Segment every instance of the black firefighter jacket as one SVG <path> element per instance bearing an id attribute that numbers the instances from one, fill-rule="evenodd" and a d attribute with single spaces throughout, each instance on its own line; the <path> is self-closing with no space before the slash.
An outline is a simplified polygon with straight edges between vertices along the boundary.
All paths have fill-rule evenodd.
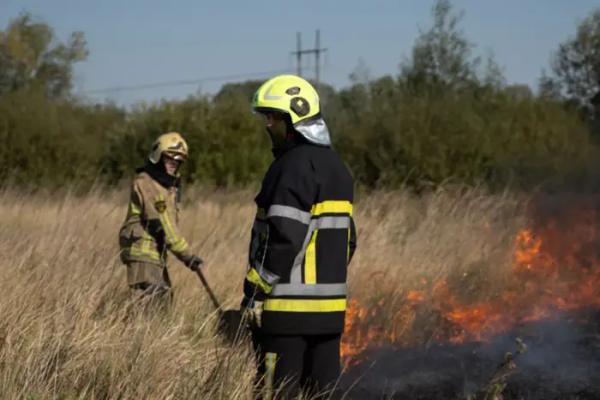
<path id="1" fill-rule="evenodd" d="M 352 216 L 353 206 L 353 179 L 338 154 L 329 147 L 319 146 L 307 143 L 293 143 L 271 165 L 263 181 L 261 190 L 255 199 L 258 209 L 252 231 L 249 255 L 249 267 L 244 284 L 245 303 L 255 299 L 264 302 L 262 318 L 262 333 L 295 335 L 340 333 L 344 330 L 347 290 L 346 281 L 348 265 L 356 249 L 356 232 Z"/>

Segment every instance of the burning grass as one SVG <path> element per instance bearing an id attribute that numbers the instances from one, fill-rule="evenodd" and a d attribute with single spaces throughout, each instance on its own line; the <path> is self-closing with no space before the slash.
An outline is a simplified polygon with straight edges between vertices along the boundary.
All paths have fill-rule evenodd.
<path id="1" fill-rule="evenodd" d="M 251 399 L 253 359 L 248 345 L 228 346 L 216 336 L 212 306 L 193 274 L 173 262 L 171 271 L 176 291 L 173 313 L 153 316 L 131 315 L 124 271 L 117 258 L 116 233 L 125 213 L 126 193 L 91 193 L 79 198 L 68 194 L 27 196 L 8 190 L 0 194 L 2 271 L 0 313 L 0 388 L 3 398 L 161 398 L 202 398 Z M 554 315 L 557 311 L 571 312 L 586 307 L 600 307 L 597 260 L 593 245 L 596 238 L 595 214 L 590 207 L 542 208 L 545 212 L 529 214 L 525 199 L 511 194 L 489 195 L 482 191 L 445 189 L 419 198 L 404 191 L 374 193 L 358 201 L 356 217 L 359 233 L 359 249 L 350 268 L 350 306 L 343 346 L 344 360 L 349 376 L 373 363 L 385 369 L 386 358 L 407 350 L 426 359 L 419 351 L 447 346 L 459 348 L 477 343 L 495 343 L 515 328 Z M 207 262 L 205 273 L 220 298 L 232 307 L 238 305 L 245 266 L 248 235 L 254 212 L 251 192 L 211 193 L 201 191 L 191 195 L 182 217 L 184 231 Z M 392 379 L 411 380 L 402 368 L 386 370 Z M 453 354 L 454 367 L 471 359 Z M 499 359 L 486 366 L 492 369 Z"/>
<path id="2" fill-rule="evenodd" d="M 351 376 L 357 377 L 355 370 L 364 371 L 366 365 L 382 364 L 397 373 L 378 373 L 396 383 L 399 398 L 447 398 L 466 397 L 486 381 L 485 372 L 492 374 L 495 364 L 509 348 L 508 340 L 524 335 L 535 343 L 534 353 L 523 357 L 525 364 L 535 364 L 541 353 L 555 353 L 554 363 L 527 369 L 518 381 L 522 387 L 507 386 L 517 398 L 539 399 L 556 398 L 597 398 L 599 392 L 593 372 L 599 369 L 600 345 L 599 320 L 594 311 L 600 309 L 600 261 L 599 256 L 597 198 L 577 196 L 550 196 L 525 202 L 507 196 L 484 208 L 472 208 L 473 204 L 484 205 L 494 197 L 475 199 L 470 192 L 461 198 L 465 207 L 458 207 L 424 232 L 414 231 L 408 238 L 431 245 L 430 252 L 423 252 L 420 259 L 412 256 L 412 242 L 398 250 L 398 270 L 391 266 L 380 273 L 383 278 L 372 284 L 379 289 L 362 293 L 367 299 L 355 298 L 351 304 L 344 343 L 345 364 Z M 414 364 L 436 376 L 424 382 L 411 382 L 410 373 L 400 366 L 412 358 Z M 563 330 L 565 339 L 555 349 L 556 341 L 544 341 L 545 329 Z M 543 377 L 556 389 L 543 391 L 539 381 Z M 494 354 L 495 357 L 466 356 L 465 351 Z M 584 371 L 575 377 L 564 372 L 577 367 Z M 417 273 L 411 280 L 401 278 L 407 269 Z M 437 194 L 424 201 L 431 206 L 438 200 Z M 415 268 L 414 261 L 425 262 L 428 268 Z M 451 202 L 434 208 L 453 207 Z M 553 320 L 552 329 L 543 324 Z M 594 386 L 592 393 L 580 394 Z M 446 391 L 439 392 L 441 382 Z M 483 369 L 473 371 L 477 364 Z M 429 352 L 438 356 L 432 360 Z"/>

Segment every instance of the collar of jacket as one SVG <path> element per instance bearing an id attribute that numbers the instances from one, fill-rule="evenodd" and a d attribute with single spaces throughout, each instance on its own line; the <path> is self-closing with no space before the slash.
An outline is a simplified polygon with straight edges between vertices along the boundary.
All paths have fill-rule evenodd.
<path id="1" fill-rule="evenodd" d="M 162 186 L 167 189 L 170 189 L 174 187 L 178 189 L 180 188 L 180 176 L 175 176 L 169 175 L 165 170 L 163 164 L 156 164 L 148 163 L 144 166 L 136 169 L 136 173 L 145 172 L 149 175 Z"/>
<path id="2" fill-rule="evenodd" d="M 293 148 L 301 144 L 312 144 L 304 138 L 298 134 L 299 135 L 295 135 L 284 143 L 283 145 L 277 148 L 272 148 L 272 152 L 275 158 L 278 159 L 287 152 Z"/>

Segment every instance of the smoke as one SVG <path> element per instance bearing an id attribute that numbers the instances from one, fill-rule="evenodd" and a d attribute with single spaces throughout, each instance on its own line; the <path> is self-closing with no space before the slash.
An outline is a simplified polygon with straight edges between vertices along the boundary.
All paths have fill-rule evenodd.
<path id="1" fill-rule="evenodd" d="M 521 338 L 529 349 L 514 360 L 517 368 L 506 380 L 506 387 L 503 391 L 504 399 L 548 400 L 553 399 L 600 399 L 600 229 L 600 197 L 592 194 L 545 194 L 532 198 L 528 206 L 528 213 L 516 247 L 512 279 L 504 292 L 503 301 L 486 303 L 490 307 L 476 307 L 484 316 L 477 328 L 501 316 L 500 321 L 511 322 L 500 327 L 495 335 L 481 335 L 482 341 L 468 330 L 475 326 L 451 319 L 468 334 L 463 336 L 469 341 L 458 343 L 444 343 L 443 337 L 437 337 L 438 341 L 421 346 L 410 347 L 386 344 L 380 341 L 363 351 L 358 359 L 362 361 L 349 367 L 343 377 L 343 384 L 352 399 L 478 399 L 477 394 L 498 372 L 507 352 L 516 350 L 515 338 Z M 443 315 L 442 321 L 457 315 L 458 300 L 454 293 L 461 293 L 461 287 L 454 287 L 452 291 L 438 291 L 438 297 L 446 301 L 435 311 Z M 447 304 L 455 308 L 451 314 L 443 311 Z M 466 302 L 464 310 L 476 309 Z"/>
<path id="2" fill-rule="evenodd" d="M 504 359 L 506 352 L 515 350 L 515 338 L 520 337 L 528 347 L 528 351 L 514 359 L 518 369 L 508 380 L 504 399 L 546 400 L 551 399 L 600 399 L 600 383 L 598 379 L 600 368 L 600 312 L 585 311 L 575 314 L 564 314 L 548 320 L 527 323 L 486 343 L 436 344 L 426 348 L 399 349 L 388 346 L 368 349 L 364 354 L 366 361 L 352 367 L 343 376 L 343 387 L 350 388 L 349 396 L 353 399 L 447 399 L 468 398 L 486 385 Z"/>

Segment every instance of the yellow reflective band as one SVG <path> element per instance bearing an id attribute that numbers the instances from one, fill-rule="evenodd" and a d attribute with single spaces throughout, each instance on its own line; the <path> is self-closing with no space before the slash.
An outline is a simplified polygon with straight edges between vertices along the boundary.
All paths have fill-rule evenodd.
<path id="1" fill-rule="evenodd" d="M 171 248 L 172 251 L 177 252 L 181 252 L 186 250 L 189 246 L 186 240 L 182 238 L 174 244 Z"/>
<path id="2" fill-rule="evenodd" d="M 163 213 L 159 214 L 159 218 L 165 230 L 165 231 L 167 238 L 167 242 L 172 246 L 176 243 L 177 243 L 182 239 L 177 236 L 173 227 L 167 214 L 167 210 Z"/>
<path id="3" fill-rule="evenodd" d="M 316 284 L 316 245 L 318 230 L 315 230 L 309 243 L 305 255 L 305 284 Z"/>
<path id="4" fill-rule="evenodd" d="M 161 257 L 159 253 L 156 249 L 156 244 L 153 238 L 144 231 L 142 239 L 137 241 L 130 246 L 129 251 L 129 255 L 133 257 L 144 258 L 156 261 L 160 261 Z"/>
<path id="5" fill-rule="evenodd" d="M 132 249 L 131 248 L 130 253 L 129 253 L 131 257 L 142 258 L 149 259 L 155 261 L 160 261 L 160 257 L 158 253 L 156 252 L 152 253 L 148 253 L 139 251 Z"/>
<path id="6" fill-rule="evenodd" d="M 322 214 L 333 213 L 340 213 L 352 215 L 353 207 L 352 203 L 348 201 L 325 201 L 312 206 L 311 213 L 314 217 Z"/>
<path id="7" fill-rule="evenodd" d="M 145 241 L 141 243 L 141 248 L 135 245 L 132 246 L 129 251 L 130 256 L 137 257 L 148 258 L 155 261 L 160 261 L 160 256 L 158 252 L 150 248 L 148 242 Z"/>
<path id="8" fill-rule="evenodd" d="M 269 294 L 272 290 L 272 285 L 271 285 L 263 279 L 262 278 L 259 274 L 256 269 L 252 268 L 251 267 L 246 276 L 246 280 L 247 280 L 251 283 L 261 288 L 261 289 L 264 293 Z"/>
<path id="9" fill-rule="evenodd" d="M 154 241 L 154 239 L 145 229 L 143 232 L 142 238 L 146 240 L 153 241 Z"/>
<path id="10" fill-rule="evenodd" d="M 264 310 L 267 311 L 292 312 L 343 312 L 346 308 L 346 299 L 312 299 L 308 300 L 302 299 L 267 299 L 264 303 Z"/>
<path id="11" fill-rule="evenodd" d="M 164 228 L 166 236 L 167 236 L 167 240 L 169 243 L 173 243 L 176 241 L 174 233 L 168 217 L 163 213 L 164 214 L 160 214 L 159 218 Z"/>
<path id="12" fill-rule="evenodd" d="M 131 202 L 130 203 L 130 213 L 133 215 L 141 215 L 141 210 L 135 203 Z"/>

